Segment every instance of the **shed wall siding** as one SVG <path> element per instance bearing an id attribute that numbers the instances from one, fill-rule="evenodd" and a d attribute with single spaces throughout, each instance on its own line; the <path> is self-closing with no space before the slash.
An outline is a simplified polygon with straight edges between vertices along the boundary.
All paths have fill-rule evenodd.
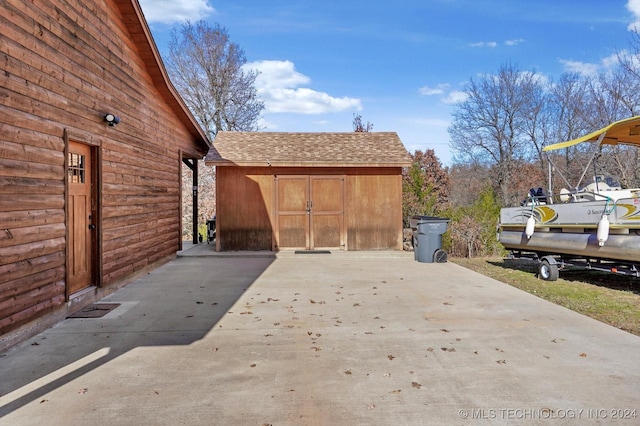
<path id="1" fill-rule="evenodd" d="M 231 250 L 271 250 L 273 231 L 274 175 L 346 175 L 345 213 L 347 224 L 347 250 L 361 250 L 402 249 L 402 191 L 401 168 L 371 168 L 363 167 L 355 168 L 245 167 L 221 166 L 216 168 L 217 220 L 217 249 L 224 251 Z"/>
<path id="2" fill-rule="evenodd" d="M 97 188 L 102 220 L 98 225 L 102 243 L 103 285 L 107 286 L 174 254 L 179 244 L 180 206 L 180 150 L 193 157 L 202 156 L 190 133 L 167 105 L 154 85 L 115 2 L 100 0 L 38 1 L 8 0 L 0 7 L 0 50 L 2 54 L 0 80 L 0 334 L 65 304 L 65 240 L 66 228 L 65 205 L 65 130 L 70 140 L 95 146 L 98 156 L 99 184 Z M 108 127 L 102 117 L 108 112 L 121 116 L 122 122 L 116 127 Z"/>

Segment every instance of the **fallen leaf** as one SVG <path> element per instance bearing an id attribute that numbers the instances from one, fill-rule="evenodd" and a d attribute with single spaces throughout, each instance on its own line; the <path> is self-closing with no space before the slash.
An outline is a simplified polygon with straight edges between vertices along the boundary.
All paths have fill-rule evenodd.
<path id="1" fill-rule="evenodd" d="M 366 332 L 363 334 L 369 335 L 373 334 L 373 332 Z"/>
<path id="2" fill-rule="evenodd" d="M 586 353 L 582 353 L 578 356 L 583 357 L 587 357 L 587 354 Z"/>
<path id="3" fill-rule="evenodd" d="M 345 373 L 344 374 L 348 375 L 352 375 L 352 374 L 351 370 L 347 370 L 343 372 Z"/>
<path id="4" fill-rule="evenodd" d="M 443 305 L 452 306 L 453 304 L 449 302 L 444 302 Z"/>
<path id="5" fill-rule="evenodd" d="M 503 350 L 499 348 L 495 348 L 496 351 L 501 352 L 505 352 Z"/>
<path id="6" fill-rule="evenodd" d="M 451 348 L 443 347 L 441 349 L 442 351 L 451 352 L 455 352 L 455 348 Z"/>
<path id="7" fill-rule="evenodd" d="M 506 364 L 506 360 L 502 359 L 503 360 L 497 360 L 496 363 L 501 364 Z"/>
<path id="8" fill-rule="evenodd" d="M 311 348 L 316 351 L 317 353 L 317 351 L 321 351 L 322 349 L 320 347 L 314 346 Z"/>
<path id="9" fill-rule="evenodd" d="M 447 333 L 449 333 L 449 330 L 442 328 L 444 329 L 440 329 L 440 331 Z"/>
<path id="10" fill-rule="evenodd" d="M 266 334 L 263 336 L 267 337 L 271 337 L 274 335 L 270 334 Z"/>
<path id="11" fill-rule="evenodd" d="M 315 300 L 311 299 L 310 300 L 309 299 L 310 303 L 315 304 L 316 303 Z"/>
<path id="12" fill-rule="evenodd" d="M 368 407 L 366 408 L 370 409 L 374 409 L 376 407 L 375 404 L 370 404 L 366 406 Z"/>
<path id="13" fill-rule="evenodd" d="M 205 302 L 200 301 L 196 301 L 196 304 L 202 304 Z"/>
<path id="14" fill-rule="evenodd" d="M 359 307 L 360 305 L 360 303 L 355 303 L 354 302 L 353 307 Z"/>
<path id="15" fill-rule="evenodd" d="M 256 367 L 256 364 L 254 363 L 255 364 L 252 364 L 249 366 L 253 368 Z"/>
<path id="16" fill-rule="evenodd" d="M 397 389 L 397 390 L 390 391 L 389 393 L 392 394 L 396 394 L 401 393 L 401 389 Z"/>
<path id="17" fill-rule="evenodd" d="M 40 401 L 40 404 L 50 401 L 46 399 L 44 399 Z"/>
<path id="18" fill-rule="evenodd" d="M 388 355 L 388 359 L 391 360 L 392 360 L 396 357 L 392 355 Z"/>
<path id="19" fill-rule="evenodd" d="M 412 387 L 418 389 L 420 389 L 422 385 L 414 381 L 413 383 L 412 381 Z"/>
<path id="20" fill-rule="evenodd" d="M 84 394 L 88 392 L 88 388 L 83 388 L 79 390 L 78 393 L 79 394 Z"/>
<path id="21" fill-rule="evenodd" d="M 432 352 L 434 351 L 434 348 L 430 347 L 426 349 L 427 351 Z"/>

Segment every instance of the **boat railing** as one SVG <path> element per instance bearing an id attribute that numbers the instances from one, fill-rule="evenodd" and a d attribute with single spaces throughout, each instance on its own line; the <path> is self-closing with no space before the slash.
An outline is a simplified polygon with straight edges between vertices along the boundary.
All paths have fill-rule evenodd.
<path id="1" fill-rule="evenodd" d="M 640 188 L 633 188 L 627 189 L 617 188 L 595 189 L 587 187 L 581 189 L 573 190 L 562 188 L 559 194 L 549 195 L 531 189 L 525 200 L 520 205 L 529 207 L 550 204 L 561 204 L 583 202 L 604 201 L 607 208 L 610 204 L 614 209 L 619 200 L 640 199 Z"/>

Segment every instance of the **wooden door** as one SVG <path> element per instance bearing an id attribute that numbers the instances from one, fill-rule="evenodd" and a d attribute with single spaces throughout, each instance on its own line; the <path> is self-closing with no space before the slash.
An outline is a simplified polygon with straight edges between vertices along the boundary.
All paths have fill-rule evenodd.
<path id="1" fill-rule="evenodd" d="M 67 180 L 68 178 L 68 205 L 67 209 L 68 237 L 68 257 L 67 276 L 68 294 L 72 294 L 88 287 L 92 284 L 93 225 L 91 221 L 92 217 L 92 167 L 91 150 L 89 146 L 69 141 Z"/>
<path id="2" fill-rule="evenodd" d="M 276 176 L 276 197 L 275 201 L 276 219 L 276 246 L 280 248 L 291 248 L 306 249 L 309 245 L 309 183 L 308 176 Z"/>
<path id="3" fill-rule="evenodd" d="M 345 248 L 346 238 L 344 220 L 344 177 L 340 176 L 276 176 L 275 183 L 275 248 L 314 250 L 312 249 Z"/>
<path id="4" fill-rule="evenodd" d="M 344 248 L 346 239 L 344 223 L 344 178 L 341 176 L 310 176 L 310 244 L 309 249 Z"/>

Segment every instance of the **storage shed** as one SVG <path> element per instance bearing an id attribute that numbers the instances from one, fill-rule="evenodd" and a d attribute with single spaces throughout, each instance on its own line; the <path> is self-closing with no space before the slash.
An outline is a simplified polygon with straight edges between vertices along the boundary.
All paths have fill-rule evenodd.
<path id="1" fill-rule="evenodd" d="M 351 250 L 402 250 L 402 168 L 411 165 L 411 158 L 395 132 L 308 133 L 258 132 L 219 132 L 204 163 L 216 167 L 216 250 L 323 250 L 328 249 Z"/>
<path id="2" fill-rule="evenodd" d="M 174 257 L 181 246 L 181 165 L 185 162 L 193 165 L 207 153 L 210 143 L 169 80 L 137 0 L 7 0 L 0 7 L 0 161 L 0 351 L 24 336 L 32 335 L 131 281 L 137 276 Z"/>

